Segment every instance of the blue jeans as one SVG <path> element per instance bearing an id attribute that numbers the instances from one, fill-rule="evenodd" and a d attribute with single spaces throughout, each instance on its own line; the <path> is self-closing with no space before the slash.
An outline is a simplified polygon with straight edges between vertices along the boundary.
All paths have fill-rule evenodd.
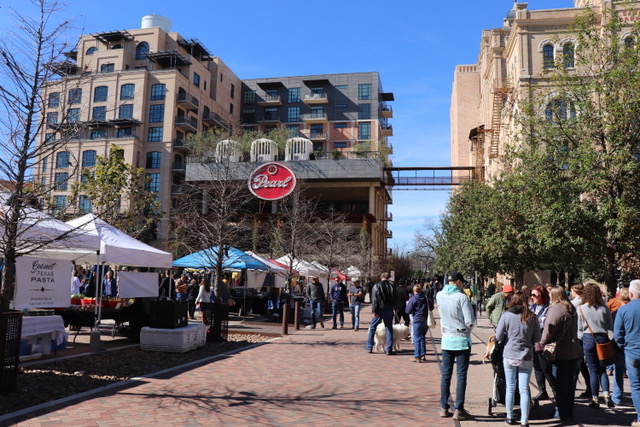
<path id="1" fill-rule="evenodd" d="M 610 395 L 609 380 L 605 368 L 600 365 L 596 350 L 596 341 L 599 343 L 604 343 L 608 341 L 608 337 L 607 334 L 597 334 L 585 333 L 582 338 L 583 348 L 587 366 L 589 371 L 591 393 L 594 398 L 598 397 L 600 387 L 601 387 L 604 395 Z"/>
<path id="2" fill-rule="evenodd" d="M 380 322 L 384 322 L 386 333 L 386 344 L 385 351 L 388 353 L 393 350 L 393 310 L 392 308 L 380 309 L 377 316 L 372 317 L 372 318 L 368 332 L 368 336 L 367 340 L 366 349 L 370 351 L 373 348 L 375 331 Z"/>
<path id="3" fill-rule="evenodd" d="M 351 312 L 352 324 L 353 328 L 359 328 L 359 318 L 360 314 L 361 306 L 360 304 L 351 304 L 349 307 Z"/>
<path id="4" fill-rule="evenodd" d="M 457 377 L 456 394 L 455 409 L 464 409 L 467 378 L 471 349 L 465 350 L 442 350 L 441 387 L 441 393 L 440 404 L 441 408 L 450 409 L 448 401 L 450 397 L 450 388 L 453 370 L 454 360 L 457 365 Z"/>
<path id="5" fill-rule="evenodd" d="M 568 421 L 573 419 L 573 412 L 575 397 L 575 393 L 578 374 L 579 362 L 580 359 L 567 359 L 559 360 L 555 359 L 552 363 L 552 372 L 555 378 L 556 388 L 556 404 L 559 417 L 562 421 Z"/>
<path id="6" fill-rule="evenodd" d="M 344 319 L 343 302 L 333 301 L 332 306 L 332 314 L 333 326 L 336 327 L 337 325 L 336 321 L 337 319 L 337 315 L 339 314 L 341 328 L 344 324 Z"/>
<path id="7" fill-rule="evenodd" d="M 523 361 L 520 366 L 513 366 L 505 361 L 504 364 L 506 387 L 505 405 L 507 410 L 507 418 L 513 419 L 513 408 L 515 399 L 516 383 L 519 387 L 521 416 L 520 423 L 523 425 L 528 423 L 528 418 L 530 407 L 530 394 L 529 383 L 533 366 L 533 361 Z"/>
<path id="8" fill-rule="evenodd" d="M 615 404 L 620 404 L 623 398 L 624 386 L 624 374 L 626 373 L 626 369 L 624 357 L 624 354 L 621 352 L 616 358 L 613 364 L 607 367 L 608 370 L 614 370 L 613 392 L 611 397 Z"/>
<path id="9" fill-rule="evenodd" d="M 426 355 L 426 347 L 425 336 L 427 327 L 426 326 L 426 322 L 415 322 L 415 320 L 412 324 L 412 337 L 414 344 L 414 358 L 420 358 Z"/>
<path id="10" fill-rule="evenodd" d="M 319 314 L 319 319 L 320 323 L 323 323 L 323 307 L 322 300 L 310 300 L 311 315 L 311 319 L 313 327 L 317 326 L 316 325 L 316 310 L 318 310 Z"/>
<path id="11" fill-rule="evenodd" d="M 625 357 L 625 359 L 630 386 L 632 399 L 636 412 L 636 420 L 640 413 L 640 359 L 635 359 L 631 357 Z"/>

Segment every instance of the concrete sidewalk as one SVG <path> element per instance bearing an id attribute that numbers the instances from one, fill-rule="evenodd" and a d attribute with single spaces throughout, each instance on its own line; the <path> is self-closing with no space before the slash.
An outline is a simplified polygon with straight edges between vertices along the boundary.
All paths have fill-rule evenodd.
<path id="1" fill-rule="evenodd" d="M 468 384 L 466 408 L 475 418 L 458 423 L 449 418 L 438 418 L 439 398 L 439 326 L 428 333 L 427 363 L 412 363 L 413 347 L 409 341 L 404 341 L 399 355 L 370 354 L 364 350 L 370 311 L 368 305 L 362 312 L 361 330 L 357 332 L 350 329 L 330 330 L 331 322 L 325 322 L 326 328 L 290 330 L 290 334 L 258 346 L 153 377 L 146 378 L 62 404 L 58 407 L 39 410 L 16 425 L 33 426 L 67 425 L 134 426 L 148 425 L 269 426 L 307 425 L 314 426 L 339 425 L 344 426 L 379 425 L 426 426 L 480 425 L 491 426 L 504 425 L 504 406 L 493 408 L 494 415 L 489 417 L 487 402 L 492 393 L 493 370 L 491 365 L 482 363 L 486 340 L 493 332 L 485 317 L 480 317 L 476 331 Z M 577 399 L 575 418 L 584 425 L 629 425 L 634 418 L 633 407 L 610 410 L 588 408 L 586 400 Z M 558 425 L 551 417 L 553 407 L 548 403 L 532 413 L 531 426 Z M 273 323 L 248 322 L 230 326 L 258 332 L 262 330 L 272 332 L 279 327 Z M 0 425 L 12 425 L 10 420 L 0 421 Z M 349 313 L 345 313 L 346 325 L 350 325 Z"/>

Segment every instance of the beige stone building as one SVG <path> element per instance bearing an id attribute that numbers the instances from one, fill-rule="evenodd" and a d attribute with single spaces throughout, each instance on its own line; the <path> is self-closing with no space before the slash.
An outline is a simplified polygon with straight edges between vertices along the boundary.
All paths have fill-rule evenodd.
<path id="1" fill-rule="evenodd" d="M 639 19 L 640 2 L 622 3 L 609 0 L 575 0 L 573 8 L 538 10 L 530 10 L 527 3 L 515 3 L 504 19 L 502 27 L 484 30 L 481 35 L 478 63 L 457 66 L 454 73 L 451 103 L 451 156 L 452 166 L 476 166 L 476 176 L 482 176 L 488 181 L 506 167 L 504 156 L 506 147 L 511 144 L 515 130 L 511 117 L 518 110 L 519 100 L 529 97 L 531 87 L 544 88 L 546 93 L 541 101 L 540 113 L 544 114 L 550 104 L 554 102 L 552 84 L 549 78 L 555 66 L 564 66 L 571 72 L 579 73 L 574 60 L 575 38 L 570 28 L 578 14 L 586 7 L 592 7 L 602 24 L 603 10 L 612 10 L 620 15 L 624 22 L 633 23 Z M 548 281 L 548 274 L 539 273 L 531 281 Z M 620 33 L 620 42 L 624 43 L 629 36 L 630 30 Z"/>

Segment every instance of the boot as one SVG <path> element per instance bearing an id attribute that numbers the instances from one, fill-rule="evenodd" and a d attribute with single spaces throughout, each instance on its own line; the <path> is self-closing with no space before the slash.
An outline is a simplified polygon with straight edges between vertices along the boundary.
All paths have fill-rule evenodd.
<path id="1" fill-rule="evenodd" d="M 543 372 L 535 370 L 535 374 L 536 382 L 537 383 L 539 392 L 537 396 L 533 397 L 533 401 L 549 400 L 549 396 L 546 390 L 546 378 Z"/>

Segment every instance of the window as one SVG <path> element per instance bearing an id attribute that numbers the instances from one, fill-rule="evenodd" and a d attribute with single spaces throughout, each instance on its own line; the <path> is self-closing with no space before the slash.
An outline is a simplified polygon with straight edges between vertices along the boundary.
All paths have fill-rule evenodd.
<path id="1" fill-rule="evenodd" d="M 87 150 L 83 152 L 82 157 L 82 167 L 94 167 L 96 164 L 96 150 Z"/>
<path id="2" fill-rule="evenodd" d="M 55 142 L 57 138 L 56 137 L 56 133 L 46 133 L 45 136 L 45 144 L 49 144 Z"/>
<path id="3" fill-rule="evenodd" d="M 322 95 L 326 92 L 325 91 L 323 87 L 315 87 L 311 88 L 311 94 L 317 94 Z"/>
<path id="4" fill-rule="evenodd" d="M 76 104 L 81 103 L 82 97 L 82 89 L 80 88 L 75 88 L 77 89 L 73 89 L 69 90 L 69 96 L 68 103 L 71 104 Z"/>
<path id="5" fill-rule="evenodd" d="M 230 93 L 230 98 L 233 99 L 234 99 L 235 93 L 235 85 L 233 84 L 231 84 Z M 205 88 L 206 90 L 206 85 Z"/>
<path id="6" fill-rule="evenodd" d="M 342 129 L 347 128 L 347 123 L 334 123 L 334 128 L 337 129 Z"/>
<path id="7" fill-rule="evenodd" d="M 159 192 L 160 190 L 160 174 L 158 173 L 148 173 L 147 175 L 146 173 L 147 182 L 145 188 L 148 191 L 155 192 Z"/>
<path id="8" fill-rule="evenodd" d="M 300 120 L 300 107 L 288 107 L 288 112 L 287 121 L 292 122 L 299 122 Z"/>
<path id="9" fill-rule="evenodd" d="M 98 107 L 93 107 L 92 112 L 92 120 L 101 121 L 107 120 L 106 119 L 106 107 L 102 106 Z"/>
<path id="10" fill-rule="evenodd" d="M 363 120 L 367 120 L 371 119 L 371 104 L 359 104 L 358 107 L 358 119 Z"/>
<path id="11" fill-rule="evenodd" d="M 313 138 L 318 138 L 324 136 L 324 129 L 322 124 L 312 124 L 310 127 L 310 137 Z"/>
<path id="12" fill-rule="evenodd" d="M 567 68 L 573 68 L 575 64 L 575 51 L 573 43 L 566 43 L 563 47 L 563 57 L 564 67 Z"/>
<path id="13" fill-rule="evenodd" d="M 135 88 L 135 84 L 125 84 L 121 86 L 120 95 L 120 100 L 127 100 L 134 99 Z"/>
<path id="14" fill-rule="evenodd" d="M 543 47 L 543 68 L 546 69 L 550 69 L 554 68 L 554 47 L 552 44 L 548 44 Z"/>
<path id="15" fill-rule="evenodd" d="M 46 117 L 46 121 L 47 125 L 54 125 L 58 124 L 58 113 L 56 112 L 52 113 L 47 113 Z"/>
<path id="16" fill-rule="evenodd" d="M 288 103 L 296 103 L 300 102 L 300 88 L 289 88 L 288 91 Z"/>
<path id="17" fill-rule="evenodd" d="M 278 112 L 277 108 L 265 108 L 264 111 L 264 119 L 267 120 L 278 120 Z"/>
<path id="18" fill-rule="evenodd" d="M 55 182 L 54 189 L 60 191 L 66 191 L 68 188 L 68 173 L 66 172 L 59 172 L 55 173 L 54 178 Z"/>
<path id="19" fill-rule="evenodd" d="M 361 140 L 367 140 L 371 139 L 371 123 L 359 123 L 358 126 L 358 139 Z"/>
<path id="20" fill-rule="evenodd" d="M 348 85 L 335 85 L 335 88 L 339 90 L 346 90 L 348 87 Z"/>
<path id="21" fill-rule="evenodd" d="M 70 153 L 66 151 L 61 151 L 56 154 L 56 168 L 66 168 L 70 166 Z"/>
<path id="22" fill-rule="evenodd" d="M 359 84 L 358 87 L 358 99 L 361 100 L 370 100 L 371 98 L 371 90 L 372 92 L 371 84 Z"/>
<path id="23" fill-rule="evenodd" d="M 157 169 L 161 167 L 161 153 L 159 152 L 148 152 L 146 158 L 146 168 L 151 169 Z"/>
<path id="24" fill-rule="evenodd" d="M 568 106 L 564 100 L 559 99 L 555 99 L 548 103 L 545 112 L 547 119 L 552 123 L 559 123 L 568 119 L 576 118 L 576 112 L 574 104 L 571 101 Z"/>
<path id="25" fill-rule="evenodd" d="M 54 92 L 49 94 L 48 99 L 48 107 L 51 108 L 55 108 L 59 106 L 60 98 L 60 93 L 58 92 Z"/>
<path id="26" fill-rule="evenodd" d="M 93 101 L 96 102 L 105 102 L 107 101 L 108 93 L 108 87 L 106 86 L 99 86 L 94 89 L 94 97 Z"/>
<path id="27" fill-rule="evenodd" d="M 265 90 L 265 97 L 267 101 L 279 100 L 279 95 L 278 90 L 272 89 L 268 89 L 270 90 Z"/>
<path id="28" fill-rule="evenodd" d="M 200 75 L 194 72 L 193 75 L 193 82 L 194 86 L 199 87 L 200 87 Z"/>
<path id="29" fill-rule="evenodd" d="M 85 195 L 81 195 L 79 196 L 78 209 L 83 213 L 90 213 L 92 210 L 92 205 L 90 199 Z"/>
<path id="30" fill-rule="evenodd" d="M 45 177 L 41 177 L 41 181 L 40 183 L 42 189 L 43 187 L 43 189 L 47 187 L 47 178 Z"/>
<path id="31" fill-rule="evenodd" d="M 230 114 L 232 115 L 234 111 L 234 104 L 232 103 L 230 103 L 229 110 Z"/>
<path id="32" fill-rule="evenodd" d="M 42 172 L 46 172 L 48 168 L 48 157 L 47 157 L 42 160 Z"/>
<path id="33" fill-rule="evenodd" d="M 252 108 L 242 109 L 242 121 L 245 123 L 254 123 L 256 122 L 255 109 Z"/>
<path id="34" fill-rule="evenodd" d="M 133 129 L 130 127 L 127 127 L 123 128 L 119 128 L 117 131 L 117 138 L 127 138 L 133 136 Z"/>
<path id="35" fill-rule="evenodd" d="M 164 121 L 164 111 L 165 105 L 163 104 L 154 104 L 156 105 L 151 105 L 149 109 L 149 122 L 152 123 L 159 123 Z"/>
<path id="36" fill-rule="evenodd" d="M 99 139 L 105 139 L 106 137 L 106 131 L 103 129 L 98 129 L 100 130 L 95 130 L 91 131 L 90 135 L 90 139 L 94 140 Z"/>
<path id="37" fill-rule="evenodd" d="M 346 141 L 343 141 L 339 142 L 334 142 L 334 148 L 338 149 L 343 148 L 347 148 L 347 143 Z"/>
<path id="38" fill-rule="evenodd" d="M 119 119 L 129 119 L 133 118 L 133 104 L 124 104 L 119 107 L 118 116 Z"/>
<path id="39" fill-rule="evenodd" d="M 115 68 L 113 63 L 109 63 L 107 64 L 102 64 L 101 67 L 100 71 L 104 73 L 107 73 L 114 72 Z"/>
<path id="40" fill-rule="evenodd" d="M 276 132 L 278 128 L 277 126 L 265 126 L 264 129 L 264 133 L 268 135 L 273 132 Z"/>
<path id="41" fill-rule="evenodd" d="M 146 55 L 149 51 L 149 44 L 146 42 L 140 42 L 136 47 L 135 59 L 138 60 L 142 60 L 146 58 Z"/>
<path id="42" fill-rule="evenodd" d="M 256 95 L 256 91 L 254 90 L 248 90 L 244 92 L 243 97 L 243 104 L 247 105 L 248 104 L 253 104 L 255 103 Z"/>
<path id="43" fill-rule="evenodd" d="M 89 47 L 86 51 L 85 55 L 93 55 L 97 50 L 97 48 L 95 47 Z"/>
<path id="44" fill-rule="evenodd" d="M 57 213 L 61 212 L 65 210 L 67 205 L 67 196 L 54 196 L 53 199 L 53 213 Z"/>
<path id="45" fill-rule="evenodd" d="M 311 107 L 311 115 L 310 113 L 311 118 L 316 119 L 324 118 L 324 108 L 320 106 L 321 107 Z"/>
<path id="46" fill-rule="evenodd" d="M 89 179 L 89 178 L 94 179 L 95 177 L 95 171 L 93 170 L 85 170 L 81 175 L 81 183 L 88 183 Z"/>
<path id="47" fill-rule="evenodd" d="M 633 37 L 634 36 L 627 36 L 626 38 L 625 36 L 624 42 L 625 48 L 629 49 L 634 47 L 635 41 Z"/>
<path id="48" fill-rule="evenodd" d="M 67 122 L 72 123 L 79 122 L 80 120 L 80 109 L 78 108 L 72 108 L 67 111 Z"/>
<path id="49" fill-rule="evenodd" d="M 291 138 L 299 137 L 300 135 L 300 126 L 298 125 L 289 125 L 287 126 L 288 132 L 288 137 Z"/>
<path id="50" fill-rule="evenodd" d="M 151 86 L 151 100 L 164 100 L 165 98 L 166 91 L 165 84 L 155 84 Z"/>
<path id="51" fill-rule="evenodd" d="M 158 142 L 162 141 L 163 137 L 163 127 L 150 127 L 148 130 L 148 142 Z"/>
<path id="52" fill-rule="evenodd" d="M 347 104 L 335 104 L 334 107 L 336 109 L 345 109 L 347 108 Z"/>

